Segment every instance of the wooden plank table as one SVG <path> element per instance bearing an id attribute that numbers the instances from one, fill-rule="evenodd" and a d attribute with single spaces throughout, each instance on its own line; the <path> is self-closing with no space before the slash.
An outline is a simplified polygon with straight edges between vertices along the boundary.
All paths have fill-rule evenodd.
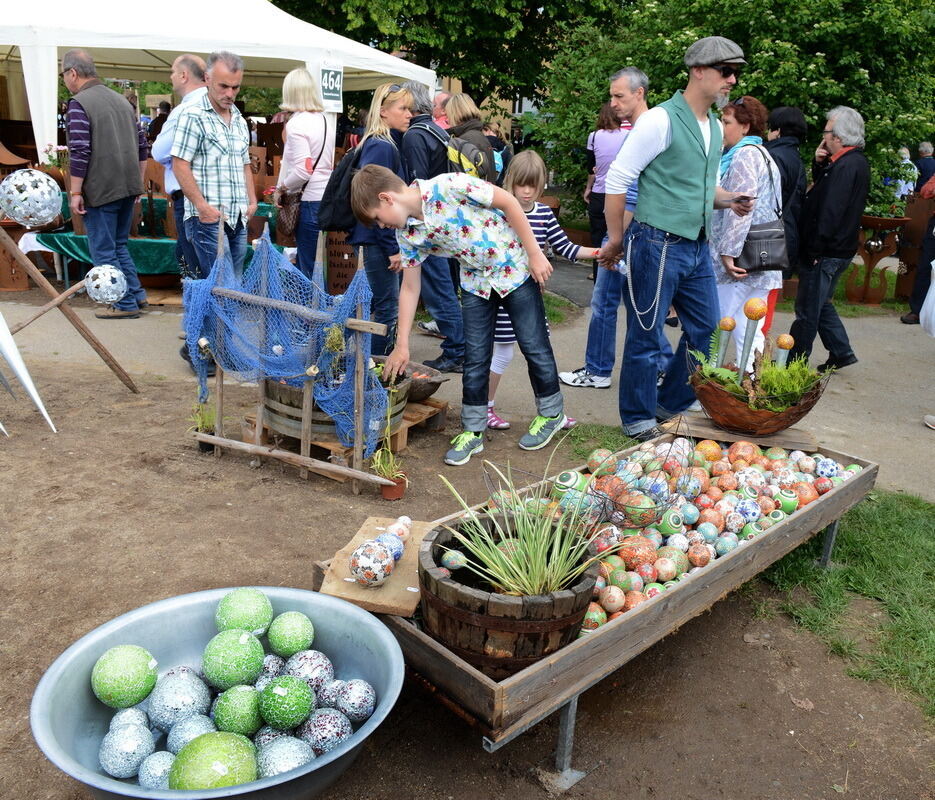
<path id="1" fill-rule="evenodd" d="M 422 631 L 412 619 L 389 615 L 381 617 L 400 643 L 408 666 L 432 686 L 439 700 L 482 731 L 484 748 L 492 753 L 556 711 L 562 711 L 556 760 L 558 772 L 545 777 L 549 789 L 563 791 L 585 776 L 571 769 L 570 763 L 578 696 L 703 611 L 819 532 L 826 531 L 821 566 L 828 565 L 839 518 L 871 492 L 878 473 L 878 464 L 827 449 L 820 451 L 844 464 L 857 463 L 863 470 L 781 522 L 646 603 L 504 680 L 494 681 Z M 315 583 L 319 585 L 324 565 L 316 564 Z M 732 441 L 746 437 L 722 434 L 719 441 Z"/>

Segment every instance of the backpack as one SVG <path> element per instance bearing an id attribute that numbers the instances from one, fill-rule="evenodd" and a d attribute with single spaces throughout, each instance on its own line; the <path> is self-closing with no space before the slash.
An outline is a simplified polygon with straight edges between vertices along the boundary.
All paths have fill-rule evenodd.
<path id="1" fill-rule="evenodd" d="M 352 211 L 350 199 L 351 180 L 358 169 L 364 144 L 359 144 L 346 152 L 344 156 L 333 169 L 320 202 L 318 224 L 320 231 L 351 232 L 358 221 Z M 397 171 L 401 162 L 399 153 L 395 146 Z"/>
<path id="2" fill-rule="evenodd" d="M 426 124 L 417 124 L 410 126 L 409 130 L 417 129 L 424 130 L 431 134 L 447 148 L 448 172 L 465 173 L 475 177 L 480 177 L 482 167 L 484 163 L 484 155 L 480 149 L 472 143 L 459 137 L 448 135 L 447 139 L 442 137 L 435 129 Z"/>

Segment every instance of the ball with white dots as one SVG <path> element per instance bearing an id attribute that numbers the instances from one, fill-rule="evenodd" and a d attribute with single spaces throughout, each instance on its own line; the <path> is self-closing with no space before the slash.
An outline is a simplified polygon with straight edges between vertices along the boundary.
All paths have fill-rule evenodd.
<path id="1" fill-rule="evenodd" d="M 57 183 L 45 173 L 31 169 L 22 169 L 14 172 L 6 177 L 0 184 L 0 210 L 17 223 L 27 228 L 38 227 L 52 223 L 61 212 L 61 190 Z"/>
<path id="2" fill-rule="evenodd" d="M 85 276 L 85 288 L 89 297 L 97 303 L 112 304 L 123 298 L 127 291 L 127 283 L 126 278 L 120 270 L 110 265 L 93 266 Z"/>
<path id="3" fill-rule="evenodd" d="M 212 732 L 217 730 L 215 724 L 208 716 L 201 714 L 194 714 L 180 720 L 173 725 L 168 734 L 166 746 L 170 753 L 177 754 L 186 744 L 204 733 Z"/>
<path id="4" fill-rule="evenodd" d="M 304 765 L 313 760 L 315 756 L 313 749 L 307 742 L 292 736 L 280 736 L 258 748 L 257 755 L 258 778 L 266 778 L 292 770 Z"/>
<path id="5" fill-rule="evenodd" d="M 140 765 L 138 772 L 138 781 L 141 788 L 150 789 L 168 789 L 168 778 L 171 767 L 175 759 L 175 754 L 165 751 L 157 751 L 146 757 Z"/>
<path id="6" fill-rule="evenodd" d="M 341 711 L 331 708 L 321 708 L 314 711 L 306 721 L 296 729 L 296 735 L 311 746 L 316 755 L 320 756 L 328 752 L 347 739 L 353 734 L 353 728 L 351 722 Z"/>
<path id="7" fill-rule="evenodd" d="M 316 692 L 316 705 L 320 708 L 335 708 L 338 696 L 345 684 L 344 680 L 332 680 L 323 686 L 319 692 Z"/>
<path id="8" fill-rule="evenodd" d="M 293 655 L 286 663 L 283 674 L 296 677 L 305 680 L 316 694 L 326 685 L 334 679 L 334 668 L 332 662 L 324 653 L 314 650 L 303 650 Z"/>

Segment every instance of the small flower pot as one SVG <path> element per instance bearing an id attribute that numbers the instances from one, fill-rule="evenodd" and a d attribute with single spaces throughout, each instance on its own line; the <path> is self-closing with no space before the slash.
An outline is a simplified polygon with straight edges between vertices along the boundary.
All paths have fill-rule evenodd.
<path id="1" fill-rule="evenodd" d="M 407 477 L 394 479 L 394 485 L 390 486 L 381 484 L 380 487 L 382 498 L 389 501 L 401 500 L 405 493 L 407 486 Z"/>

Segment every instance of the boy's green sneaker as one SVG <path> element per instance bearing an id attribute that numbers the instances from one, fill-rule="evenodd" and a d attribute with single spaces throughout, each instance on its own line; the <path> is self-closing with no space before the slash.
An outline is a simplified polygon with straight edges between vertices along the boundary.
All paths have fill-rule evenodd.
<path id="1" fill-rule="evenodd" d="M 519 448 L 526 450 L 536 450 L 545 447 L 564 426 L 567 419 L 563 413 L 555 417 L 550 418 L 542 416 L 536 416 L 530 425 L 529 431 L 519 439 Z"/>
<path id="2" fill-rule="evenodd" d="M 483 434 L 469 431 L 464 431 L 451 440 L 452 448 L 447 452 L 444 460 L 447 465 L 462 465 L 468 462 L 474 453 L 479 453 L 483 451 Z"/>

